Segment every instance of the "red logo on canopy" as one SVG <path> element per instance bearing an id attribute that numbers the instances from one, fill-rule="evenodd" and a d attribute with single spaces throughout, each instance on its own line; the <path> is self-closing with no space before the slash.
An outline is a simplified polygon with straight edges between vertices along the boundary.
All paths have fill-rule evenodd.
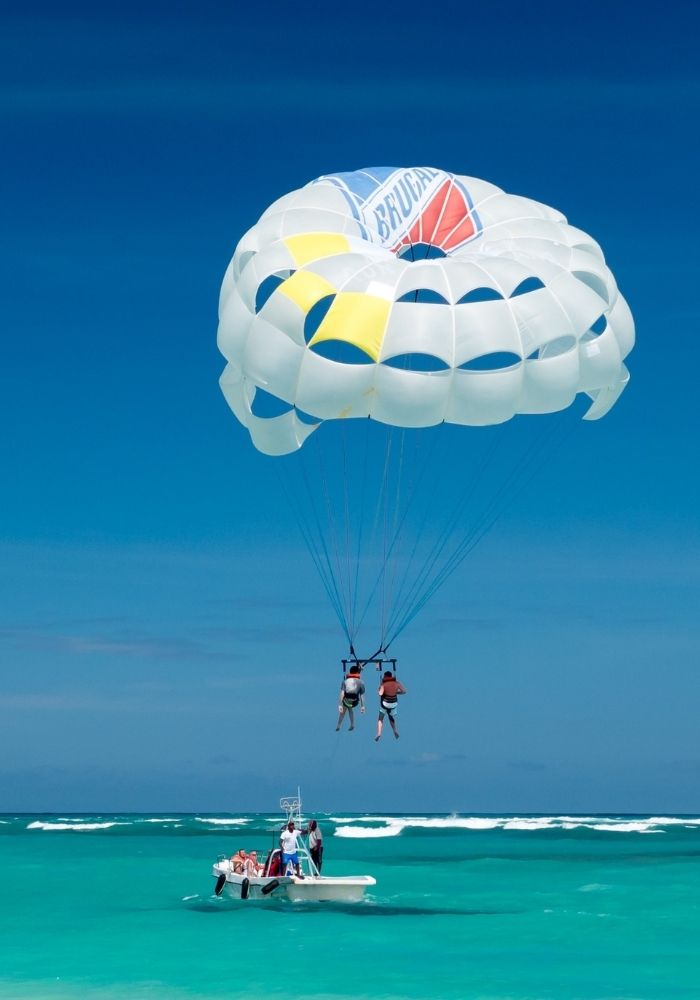
<path id="1" fill-rule="evenodd" d="M 453 250 L 476 235 L 479 230 L 473 220 L 469 203 L 465 194 L 451 179 L 447 179 L 433 196 L 418 218 L 396 246 L 391 249 L 396 253 L 403 247 L 418 243 L 427 244 L 441 248 L 446 252 Z"/>

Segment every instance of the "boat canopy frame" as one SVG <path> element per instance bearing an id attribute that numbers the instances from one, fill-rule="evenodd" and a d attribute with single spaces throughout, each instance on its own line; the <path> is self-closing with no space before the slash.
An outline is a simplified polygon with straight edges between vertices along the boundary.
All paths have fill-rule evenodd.
<path id="1" fill-rule="evenodd" d="M 292 821 L 300 834 L 297 840 L 297 853 L 299 857 L 301 871 L 305 866 L 312 877 L 319 877 L 320 873 L 311 856 L 306 837 L 303 833 L 305 823 L 302 811 L 302 803 L 300 790 L 298 787 L 296 795 L 284 796 L 280 799 L 280 809 L 285 813 L 286 818 L 283 830 Z M 282 875 L 287 875 L 291 863 L 287 864 L 287 869 Z"/>

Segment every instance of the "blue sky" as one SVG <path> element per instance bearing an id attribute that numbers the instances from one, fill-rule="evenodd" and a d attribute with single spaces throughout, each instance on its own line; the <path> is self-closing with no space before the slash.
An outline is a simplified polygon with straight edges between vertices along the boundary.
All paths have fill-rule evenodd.
<path id="1" fill-rule="evenodd" d="M 275 3 L 258 12 L 212 4 L 30 6 L 8 19 L 0 42 L 3 220 L 2 504 L 0 510 L 0 809 L 267 809 L 299 782 L 312 809 L 699 811 L 697 742 L 699 557 L 696 375 L 700 360 L 697 336 L 698 17 L 690 3 L 666 6 L 511 4 L 471 11 L 462 4 L 299 8 Z M 223 362 L 215 346 L 218 287 L 237 240 L 273 199 L 320 174 L 374 163 L 429 164 L 476 176 L 555 206 L 598 239 L 637 320 L 638 344 L 629 362 L 633 380 L 614 411 L 597 425 L 581 425 L 399 642 L 406 687 L 400 743 L 372 744 L 372 711 L 354 738 L 332 732 L 343 637 L 279 493 L 271 463 L 254 452 L 217 389 Z"/>

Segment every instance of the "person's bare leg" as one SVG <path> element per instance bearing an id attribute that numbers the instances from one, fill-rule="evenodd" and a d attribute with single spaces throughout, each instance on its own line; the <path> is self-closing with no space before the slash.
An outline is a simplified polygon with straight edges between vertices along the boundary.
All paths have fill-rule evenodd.
<path id="1" fill-rule="evenodd" d="M 377 726 L 377 733 L 375 737 L 375 741 L 377 741 L 381 738 L 383 726 L 383 713 L 380 713 L 378 717 Z"/>
<path id="2" fill-rule="evenodd" d="M 342 725 L 343 720 L 345 715 L 345 708 L 346 707 L 342 706 L 339 712 L 338 720 L 336 728 L 336 731 L 339 731 Z"/>
<path id="3" fill-rule="evenodd" d="M 389 719 L 395 738 L 398 739 L 399 735 L 393 716 L 389 715 Z"/>
<path id="4" fill-rule="evenodd" d="M 348 708 L 349 726 L 349 731 L 354 731 L 354 712 L 353 708 Z"/>

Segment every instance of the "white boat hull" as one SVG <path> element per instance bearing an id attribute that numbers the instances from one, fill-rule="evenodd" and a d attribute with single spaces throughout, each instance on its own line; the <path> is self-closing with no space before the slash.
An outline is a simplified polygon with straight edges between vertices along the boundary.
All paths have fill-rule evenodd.
<path id="1" fill-rule="evenodd" d="M 247 879 L 243 875 L 232 873 L 229 862 L 219 862 L 213 866 L 212 874 L 217 880 L 224 875 L 226 880 L 220 890 L 231 898 L 239 900 L 285 898 L 295 902 L 312 901 L 361 902 L 367 888 L 376 885 L 376 881 L 372 876 L 366 875 L 338 877 L 308 875 L 301 879 L 296 876 L 276 877 L 254 877 Z"/>
<path id="2" fill-rule="evenodd" d="M 354 902 L 362 900 L 367 888 L 376 884 L 376 880 L 372 876 L 364 875 L 360 876 L 336 877 L 312 876 L 300 879 L 293 877 L 290 883 L 286 885 L 286 893 L 288 898 L 294 901 L 303 901 L 307 900 L 349 902 Z"/>

